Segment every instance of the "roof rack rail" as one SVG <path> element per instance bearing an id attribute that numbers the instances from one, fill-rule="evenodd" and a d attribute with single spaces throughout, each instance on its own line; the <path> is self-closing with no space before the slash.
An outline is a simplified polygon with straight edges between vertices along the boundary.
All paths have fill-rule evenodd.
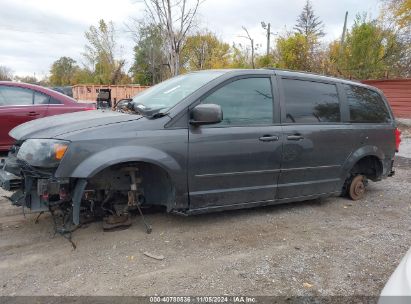
<path id="1" fill-rule="evenodd" d="M 341 77 L 327 75 L 313 72 L 303 71 L 299 70 L 295 70 L 279 68 L 268 67 L 264 67 L 259 69 L 266 70 L 278 71 L 291 72 L 300 73 L 310 75 L 320 76 L 344 80 L 357 83 L 361 83 L 361 81 L 356 79 L 351 79 L 345 78 L 341 76 Z"/>

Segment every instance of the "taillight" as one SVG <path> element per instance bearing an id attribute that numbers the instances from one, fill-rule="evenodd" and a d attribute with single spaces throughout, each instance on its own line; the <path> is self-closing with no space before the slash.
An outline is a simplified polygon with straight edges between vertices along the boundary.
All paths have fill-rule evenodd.
<path id="1" fill-rule="evenodd" d="M 400 151 L 399 150 L 399 148 L 401 141 L 401 132 L 397 127 L 395 130 L 395 138 L 396 152 Z"/>

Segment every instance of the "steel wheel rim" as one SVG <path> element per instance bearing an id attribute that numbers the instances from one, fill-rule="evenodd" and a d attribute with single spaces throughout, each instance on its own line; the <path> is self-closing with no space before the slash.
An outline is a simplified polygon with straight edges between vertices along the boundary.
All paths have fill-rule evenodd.
<path id="1" fill-rule="evenodd" d="M 365 192 L 365 186 L 363 176 L 359 175 L 354 178 L 351 184 L 350 191 L 350 196 L 353 200 L 357 200 L 362 198 Z"/>

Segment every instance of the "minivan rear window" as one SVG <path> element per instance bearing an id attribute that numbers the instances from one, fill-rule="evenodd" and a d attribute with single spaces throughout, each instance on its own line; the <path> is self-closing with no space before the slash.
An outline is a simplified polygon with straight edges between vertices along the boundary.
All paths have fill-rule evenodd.
<path id="1" fill-rule="evenodd" d="M 391 119 L 387 107 L 379 93 L 376 92 L 367 88 L 353 85 L 343 85 L 346 91 L 350 113 L 350 122 L 357 123 L 380 123 L 389 122 Z"/>
<path id="2" fill-rule="evenodd" d="M 321 123 L 340 122 L 340 108 L 338 95 L 336 85 L 332 84 L 301 80 L 291 79 L 282 79 L 284 91 L 286 114 L 286 122 L 291 123 Z"/>

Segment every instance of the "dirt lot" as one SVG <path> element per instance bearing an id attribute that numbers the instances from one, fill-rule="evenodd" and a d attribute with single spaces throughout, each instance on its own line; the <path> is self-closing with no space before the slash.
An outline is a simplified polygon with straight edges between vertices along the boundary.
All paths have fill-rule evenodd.
<path id="1" fill-rule="evenodd" d="M 402 257 L 411 245 L 411 159 L 401 157 L 397 160 L 396 176 L 378 183 L 370 183 L 366 198 L 355 203 L 340 197 L 248 210 L 235 211 L 191 217 L 182 217 L 160 213 L 148 215 L 154 231 L 150 236 L 145 233 L 139 218 L 135 218 L 133 226 L 128 230 L 113 232 L 102 232 L 102 223 L 94 223 L 75 232 L 74 237 L 77 249 L 73 250 L 69 242 L 60 236 L 53 237 L 52 219 L 45 214 L 38 224 L 34 223 L 35 215 L 22 216 L 22 210 L 12 206 L 4 199 L 0 199 L 0 295 L 225 295 L 378 295 Z M 156 260 L 143 255 L 145 251 L 164 256 L 164 260 Z"/>

